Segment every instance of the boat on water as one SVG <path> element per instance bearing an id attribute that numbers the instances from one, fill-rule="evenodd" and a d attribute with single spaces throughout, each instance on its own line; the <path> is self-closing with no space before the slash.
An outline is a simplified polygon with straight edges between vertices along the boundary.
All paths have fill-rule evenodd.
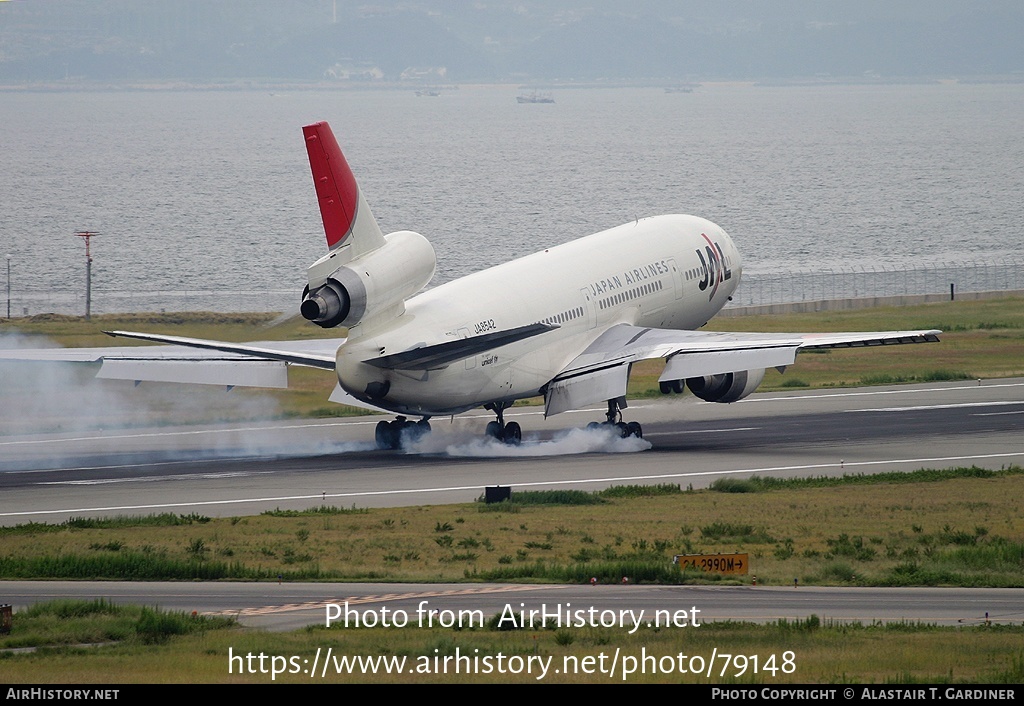
<path id="1" fill-rule="evenodd" d="M 532 93 L 525 95 L 521 95 L 517 96 L 517 102 L 521 104 L 526 103 L 542 103 L 553 104 L 555 101 L 551 94 L 544 94 L 533 91 Z"/>

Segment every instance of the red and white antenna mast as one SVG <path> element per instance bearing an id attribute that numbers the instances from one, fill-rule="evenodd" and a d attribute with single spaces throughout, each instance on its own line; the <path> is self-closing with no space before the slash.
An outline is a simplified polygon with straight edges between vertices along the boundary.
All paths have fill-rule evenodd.
<path id="1" fill-rule="evenodd" d="M 84 230 L 75 232 L 76 236 L 84 238 L 86 246 L 86 309 L 85 318 L 87 321 L 91 320 L 91 273 L 92 259 L 90 249 L 90 241 L 91 237 L 98 235 L 98 232 Z"/>

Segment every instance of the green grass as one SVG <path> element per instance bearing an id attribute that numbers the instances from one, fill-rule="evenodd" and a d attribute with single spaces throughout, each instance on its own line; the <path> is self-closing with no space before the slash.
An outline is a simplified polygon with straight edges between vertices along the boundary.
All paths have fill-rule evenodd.
<path id="1" fill-rule="evenodd" d="M 634 485 L 612 486 L 596 493 L 599 497 L 611 499 L 611 498 L 617 498 L 649 497 L 665 495 L 676 495 L 684 492 L 678 484 L 658 484 L 654 485 Z"/>
<path id="2" fill-rule="evenodd" d="M 597 493 L 521 493 L 527 502 L 380 509 L 315 506 L 307 511 L 278 511 L 256 516 L 180 522 L 182 516 L 162 515 L 153 524 L 136 518 L 50 524 L 33 523 L 5 529 L 0 553 L 0 578 L 247 580 L 514 581 L 620 581 L 623 576 L 642 582 L 750 582 L 751 576 L 683 575 L 672 568 L 672 556 L 687 553 L 748 553 L 759 584 L 790 584 L 795 576 L 806 584 L 1024 586 L 1024 525 L 1017 500 L 1024 492 L 1024 473 L 1018 466 L 998 471 L 972 468 L 797 479 L 752 478 L 720 480 L 710 490 L 682 491 L 675 485 L 618 487 Z"/>
<path id="3" fill-rule="evenodd" d="M 709 489 L 716 492 L 734 493 L 741 492 L 761 492 L 765 491 L 801 488 L 821 488 L 862 484 L 935 482 L 960 478 L 996 478 L 1024 474 L 1024 468 L 1017 466 L 1009 466 L 998 471 L 972 466 L 947 469 L 922 469 L 906 472 L 895 471 L 872 474 L 844 474 L 840 476 L 822 476 L 787 478 L 780 478 L 768 476 L 752 476 L 746 479 L 730 478 L 717 479 L 709 485 Z"/>
<path id="4" fill-rule="evenodd" d="M 510 500 L 505 502 L 515 505 L 523 506 L 534 505 L 594 505 L 602 503 L 603 500 L 597 493 L 573 490 L 547 490 L 545 491 L 513 491 Z"/>
<path id="5" fill-rule="evenodd" d="M 212 620 L 139 608 L 116 608 L 114 613 L 105 612 L 109 604 L 98 602 L 97 611 L 81 616 L 58 617 L 53 603 L 15 614 L 13 634 L 0 640 L 0 647 L 31 644 L 56 646 L 37 653 L 0 655 L 0 667 L 6 684 L 41 683 L 104 684 L 163 683 L 538 683 L 537 673 L 505 674 L 425 670 L 436 658 L 464 654 L 495 659 L 497 655 L 550 659 L 546 683 L 725 683 L 772 686 L 791 683 L 904 684 L 1019 684 L 1024 678 L 1024 626 L 980 625 L 952 628 L 916 623 L 859 624 L 837 623 L 814 616 L 765 624 L 700 621 L 699 627 L 645 628 L 633 634 L 621 629 L 555 626 L 509 629 L 493 616 L 478 625 L 458 629 L 428 628 L 354 628 L 313 626 L 293 632 L 240 631 L 221 619 Z M 405 660 L 401 674 L 327 671 L 314 677 L 300 670 L 320 655 L 321 663 L 329 648 L 336 657 L 360 655 Z M 715 663 L 712 674 L 639 669 L 642 654 L 672 658 L 680 654 L 708 659 L 714 652 L 747 656 L 747 660 Z M 587 657 L 609 664 L 617 652 L 620 666 L 614 679 L 604 672 L 562 669 Z M 288 661 L 277 662 L 278 674 L 271 675 L 270 657 L 283 655 L 296 657 L 301 668 L 292 672 Z M 267 655 L 262 672 L 257 658 L 252 671 L 245 669 L 245 655 Z M 80 643 L 110 642 L 108 646 L 84 650 L 68 646 Z M 637 668 L 623 678 L 625 666 Z"/>
<path id="6" fill-rule="evenodd" d="M 0 526 L 0 536 L 12 534 L 33 534 L 41 532 L 57 532 L 66 529 L 107 529 L 141 527 L 161 527 L 190 525 L 196 523 L 202 524 L 210 521 L 209 517 L 192 513 L 188 515 L 168 513 L 139 516 L 122 516 L 98 518 L 74 517 L 64 522 L 55 524 L 31 523 L 13 526 Z"/>
<path id="7" fill-rule="evenodd" d="M 894 375 L 886 373 L 868 375 L 860 379 L 859 384 L 864 386 L 904 384 L 918 382 L 934 382 L 953 381 L 973 379 L 975 376 L 963 371 L 934 370 L 915 375 Z"/>
<path id="8" fill-rule="evenodd" d="M 115 642 L 142 644 L 156 644 L 166 642 L 170 637 L 233 626 L 235 621 L 227 618 L 213 618 L 168 611 L 142 606 L 118 605 L 104 599 L 91 600 L 61 599 L 34 605 L 15 614 L 12 633 L 0 636 L 0 649 L 24 647 L 54 647 Z"/>
<path id="9" fill-rule="evenodd" d="M 302 510 L 283 510 L 279 508 L 273 510 L 263 511 L 263 515 L 275 517 L 300 517 L 326 515 L 365 514 L 368 509 L 353 506 L 349 508 L 345 508 L 325 505 L 315 507 Z"/>

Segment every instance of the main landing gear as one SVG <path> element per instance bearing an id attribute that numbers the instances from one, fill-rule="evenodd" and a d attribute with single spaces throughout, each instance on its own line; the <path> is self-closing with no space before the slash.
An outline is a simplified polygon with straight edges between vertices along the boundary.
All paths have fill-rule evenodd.
<path id="1" fill-rule="evenodd" d="M 409 421 L 405 416 L 398 416 L 393 422 L 381 421 L 376 425 L 375 436 L 376 444 L 378 449 L 399 449 L 405 444 L 416 441 L 429 434 L 431 429 L 428 421 L 429 417 L 425 417 L 417 422 Z"/>
<path id="2" fill-rule="evenodd" d="M 485 431 L 486 436 L 496 439 L 510 445 L 517 445 L 521 442 L 522 434 L 520 425 L 516 422 L 510 422 L 506 424 L 503 419 L 503 413 L 505 409 L 511 406 L 511 403 L 500 402 L 484 404 L 484 408 L 495 413 L 497 417 L 496 421 L 492 421 L 487 424 Z"/>
<path id="3" fill-rule="evenodd" d="M 621 438 L 634 437 L 643 439 L 642 428 L 638 422 L 632 422 L 626 423 L 622 421 L 621 414 L 619 407 L 619 398 L 608 400 L 608 410 L 606 414 L 606 421 L 602 423 L 596 422 L 592 422 L 588 425 L 587 429 L 615 428 Z"/>

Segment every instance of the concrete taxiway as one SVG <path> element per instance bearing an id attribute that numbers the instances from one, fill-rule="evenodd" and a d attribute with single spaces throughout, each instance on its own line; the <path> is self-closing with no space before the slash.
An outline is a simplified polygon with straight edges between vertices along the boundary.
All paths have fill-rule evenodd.
<path id="1" fill-rule="evenodd" d="M 288 630 L 326 622 L 328 609 L 335 620 L 349 609 L 350 628 L 357 621 L 382 620 L 401 611 L 411 626 L 448 623 L 470 613 L 487 618 L 511 611 L 518 616 L 524 611 L 544 611 L 549 615 L 583 611 L 597 618 L 616 619 L 625 612 L 646 622 L 661 621 L 661 627 L 686 628 L 713 621 L 771 622 L 782 619 L 799 620 L 815 615 L 823 621 L 850 622 L 921 622 L 947 625 L 1018 624 L 1024 620 L 1024 589 L 774 587 L 722 586 L 440 584 L 382 584 L 186 582 L 53 582 L 0 581 L 0 597 L 18 608 L 57 598 L 105 599 L 115 602 L 162 606 L 163 609 L 233 616 L 246 626 L 275 630 Z"/>

